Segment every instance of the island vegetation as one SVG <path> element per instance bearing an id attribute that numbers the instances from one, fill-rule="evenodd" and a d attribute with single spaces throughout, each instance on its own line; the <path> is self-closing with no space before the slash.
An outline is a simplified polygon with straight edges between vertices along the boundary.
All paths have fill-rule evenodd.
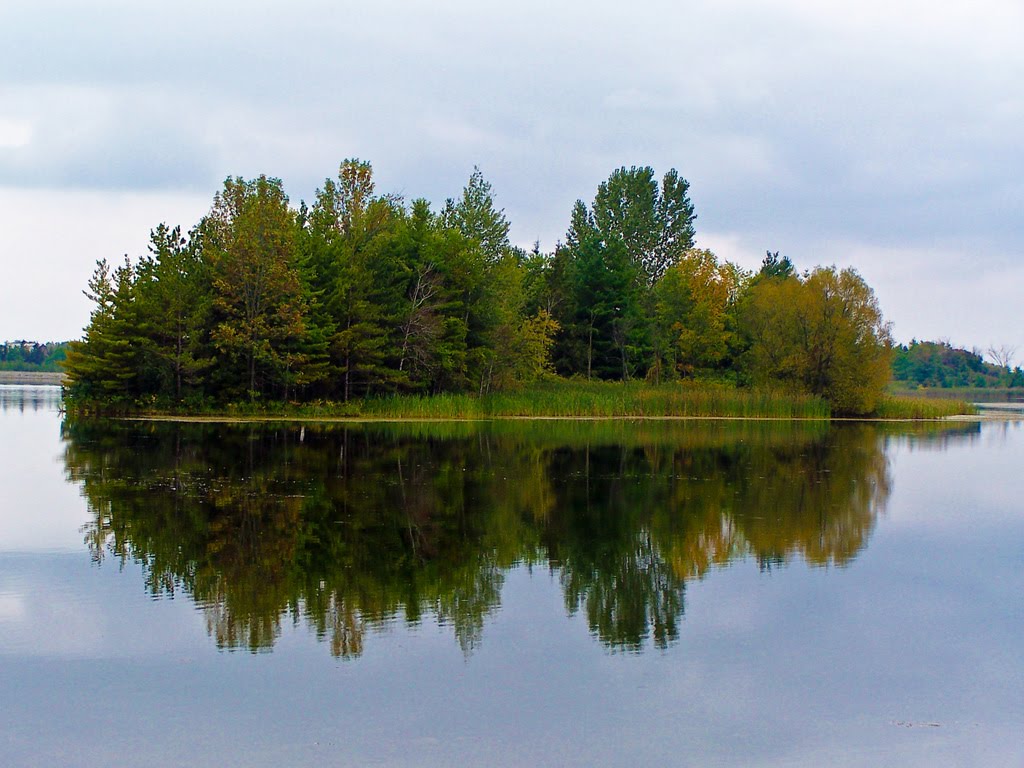
<path id="1" fill-rule="evenodd" d="M 658 179 L 650 167 L 618 168 L 599 186 L 591 204 L 575 203 L 565 238 L 551 253 L 517 248 L 509 242 L 509 222 L 479 169 L 459 195 L 436 210 L 425 200 L 377 193 L 370 163 L 349 159 L 317 191 L 312 204 L 291 205 L 280 180 L 228 178 L 206 214 L 190 231 L 162 224 L 152 230 L 149 254 L 117 265 L 99 261 L 86 292 L 95 304 L 83 340 L 71 344 L 66 363 L 66 402 L 70 410 L 176 412 L 312 410 L 339 415 L 382 412 L 409 415 L 440 409 L 449 417 L 483 412 L 510 415 L 867 415 L 900 409 L 883 395 L 891 373 L 892 341 L 874 293 L 856 271 L 828 266 L 798 272 L 789 258 L 768 252 L 759 271 L 750 273 L 695 245 L 695 213 L 687 181 L 672 169 Z"/>

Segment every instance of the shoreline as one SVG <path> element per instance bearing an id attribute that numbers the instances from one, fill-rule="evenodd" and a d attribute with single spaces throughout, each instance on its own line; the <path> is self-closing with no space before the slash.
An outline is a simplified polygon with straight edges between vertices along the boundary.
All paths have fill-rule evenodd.
<path id="1" fill-rule="evenodd" d="M 979 409 L 964 401 L 943 401 L 883 396 L 870 413 L 834 413 L 826 401 L 807 394 L 706 382 L 687 382 L 658 384 L 551 380 L 526 389 L 475 396 L 471 394 L 404 395 L 358 400 L 346 403 L 323 401 L 309 402 L 196 403 L 192 408 L 161 402 L 122 403 L 114 406 L 97 401 L 65 401 L 71 414 L 106 416 L 128 420 L 191 423 L 342 423 L 526 421 L 596 421 L 600 420 L 659 421 L 804 421 L 899 422 L 936 421 L 953 416 L 977 418 Z"/>
<path id="2" fill-rule="evenodd" d="M 491 422 L 542 421 L 563 422 L 649 421 L 656 422 L 695 422 L 699 421 L 758 422 L 918 423 L 970 422 L 1015 420 L 1024 418 L 1024 412 L 1006 410 L 973 414 L 960 414 L 931 418 L 837 417 L 714 416 L 653 416 L 649 415 L 587 416 L 516 416 L 500 415 L 477 417 L 432 417 L 314 416 L 241 416 L 219 415 L 138 415 L 105 417 L 123 421 L 163 423 L 210 424 L 288 423 L 319 424 L 486 423 Z"/>
<path id="3" fill-rule="evenodd" d="M 65 378 L 65 374 L 61 372 L 37 371 L 18 371 L 0 370 L 0 385 L 5 384 L 28 385 L 59 386 L 63 384 Z"/>

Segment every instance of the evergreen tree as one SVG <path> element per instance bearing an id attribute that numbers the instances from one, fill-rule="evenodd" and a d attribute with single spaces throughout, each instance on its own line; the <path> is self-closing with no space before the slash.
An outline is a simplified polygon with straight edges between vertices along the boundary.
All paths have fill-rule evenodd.
<path id="1" fill-rule="evenodd" d="M 99 261 L 84 293 L 95 304 L 83 341 L 70 343 L 65 369 L 69 378 L 68 389 L 70 397 L 84 401 L 93 400 L 115 403 L 130 403 L 141 393 L 138 384 L 138 360 L 141 349 L 135 303 L 134 270 L 126 256 L 124 263 L 112 272 L 106 259 Z"/>
<path id="2" fill-rule="evenodd" d="M 510 226 L 503 209 L 497 211 L 494 202 L 491 184 L 485 180 L 478 166 L 474 170 L 458 202 L 448 198 L 442 216 L 443 225 L 456 229 L 466 236 L 475 239 L 479 244 L 488 263 L 496 263 L 510 247 L 508 237 Z"/>
<path id="3" fill-rule="evenodd" d="M 180 402 L 187 389 L 198 384 L 199 374 L 210 365 L 204 346 L 212 295 L 209 273 L 202 260 L 198 240 L 183 237 L 179 227 L 170 228 L 165 224 L 160 224 L 151 232 L 150 255 L 141 260 L 137 268 L 137 287 L 141 332 L 145 335 L 146 366 L 156 378 L 160 393 Z"/>
<path id="4" fill-rule="evenodd" d="M 295 243 L 297 227 L 280 180 L 262 176 L 252 181 L 229 177 L 215 199 L 206 223 L 209 254 L 213 276 L 215 322 L 211 338 L 236 371 L 219 369 L 225 390 L 254 398 L 274 384 L 284 396 L 296 381 L 292 372 L 302 366 L 305 355 L 296 345 L 305 332 L 302 287 L 297 266 Z M 241 389 L 237 372 L 244 370 Z"/>
<path id="5" fill-rule="evenodd" d="M 356 392 L 364 394 L 392 378 L 385 363 L 388 322 L 383 310 L 383 302 L 377 300 L 380 288 L 374 268 L 389 240 L 394 238 L 396 222 L 403 216 L 396 200 L 374 196 L 374 185 L 370 163 L 347 159 L 340 166 L 337 183 L 328 178 L 318 193 L 302 241 L 311 286 L 319 311 L 314 313 L 314 326 L 321 328 L 329 349 L 331 377 L 338 385 L 331 388 L 346 401 Z"/>

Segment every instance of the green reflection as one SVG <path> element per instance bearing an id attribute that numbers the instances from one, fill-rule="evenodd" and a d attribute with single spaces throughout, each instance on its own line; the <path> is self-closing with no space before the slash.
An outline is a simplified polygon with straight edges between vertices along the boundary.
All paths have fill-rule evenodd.
<path id="1" fill-rule="evenodd" d="M 84 533 L 93 557 L 140 562 L 153 596 L 184 592 L 202 607 L 210 633 L 220 648 L 270 649 L 286 621 L 307 624 L 341 658 L 360 655 L 368 635 L 398 620 L 416 624 L 425 616 L 449 626 L 467 654 L 480 642 L 488 616 L 499 606 L 504 576 L 516 564 L 550 568 L 560 581 L 568 612 L 584 614 L 594 635 L 611 649 L 639 650 L 649 643 L 664 648 L 679 636 L 686 582 L 745 556 L 767 569 L 801 558 L 814 565 L 846 566 L 865 545 L 891 488 L 884 433 L 869 426 L 758 422 L 516 422 L 334 426 L 229 425 L 67 421 L 63 428 L 67 474 L 82 487 L 93 516 Z"/>

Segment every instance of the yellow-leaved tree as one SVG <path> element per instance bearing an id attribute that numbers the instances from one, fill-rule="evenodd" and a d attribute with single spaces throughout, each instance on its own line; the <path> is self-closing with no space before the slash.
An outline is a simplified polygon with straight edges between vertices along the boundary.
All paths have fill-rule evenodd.
<path id="1" fill-rule="evenodd" d="M 771 277 L 753 281 L 742 303 L 740 322 L 748 344 L 744 359 L 744 369 L 752 380 L 758 383 L 782 382 L 827 399 L 836 415 L 866 415 L 874 411 L 889 379 L 892 344 L 889 324 L 884 321 L 874 292 L 856 271 L 850 268 L 839 271 L 834 266 L 817 268 L 803 276 Z"/>

